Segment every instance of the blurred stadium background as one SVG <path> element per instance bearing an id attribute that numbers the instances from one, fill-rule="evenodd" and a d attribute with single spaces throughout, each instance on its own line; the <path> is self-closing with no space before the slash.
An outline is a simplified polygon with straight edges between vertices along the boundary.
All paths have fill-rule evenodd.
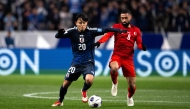
<path id="1" fill-rule="evenodd" d="M 149 51 L 140 51 L 135 47 L 135 54 L 134 59 L 137 76 L 137 84 L 140 89 L 136 97 L 139 101 L 137 101 L 138 109 L 160 109 L 159 105 L 165 109 L 189 108 L 190 101 L 189 77 L 190 73 L 190 0 L 0 0 L 0 87 L 0 109 L 3 105 L 5 109 L 9 109 L 14 108 L 6 102 L 11 98 L 14 100 L 13 104 L 21 108 L 24 105 L 19 105 L 19 101 L 17 98 L 21 98 L 20 101 L 24 103 L 30 102 L 28 106 L 25 104 L 25 108 L 39 108 L 43 109 L 44 102 L 39 100 L 36 104 L 35 99 L 27 100 L 21 96 L 29 93 L 58 91 L 64 75 L 69 67 L 72 60 L 72 51 L 69 39 L 56 39 L 54 36 L 58 28 L 69 28 L 73 26 L 73 17 L 75 17 L 77 13 L 84 12 L 89 15 L 89 27 L 109 27 L 114 23 L 120 22 L 118 16 L 121 9 L 127 8 L 130 9 L 133 15 L 133 19 L 131 23 L 141 28 L 143 41 Z M 105 90 L 109 93 L 108 89 L 110 88 L 109 69 L 108 65 L 110 56 L 113 48 L 113 37 L 109 41 L 101 45 L 95 52 L 95 62 L 97 81 L 98 84 L 105 82 L 109 85 L 97 85 L 96 80 L 92 89 L 102 96 L 110 96 L 109 94 L 99 93 L 96 89 Z M 80 90 L 79 85 L 83 84 L 80 78 L 79 83 L 75 83 L 75 87 L 71 87 L 71 91 L 79 90 L 79 94 L 76 94 L 76 96 L 80 95 Z M 10 38 L 13 38 L 14 45 L 7 46 L 6 43 L 12 44 L 10 40 L 6 42 L 8 31 L 12 33 Z M 126 85 L 124 79 L 120 77 L 121 78 L 120 87 L 123 92 L 125 92 Z M 55 101 L 49 101 L 47 97 L 45 109 Z M 114 103 L 104 102 L 115 108 L 122 108 L 121 104 L 117 105 L 121 107 L 114 107 Z M 120 94 L 116 101 L 121 99 L 126 100 Z M 51 95 L 51 97 L 56 97 L 58 93 Z M 178 96 L 175 99 L 174 95 L 182 95 L 182 97 Z M 71 103 L 68 108 L 73 108 Z M 119 71 L 121 77 L 123 72 Z M 82 105 L 75 103 L 83 108 Z M 11 87 L 14 92 L 9 89 Z M 70 93 L 69 97 L 73 97 Z M 104 98 L 109 100 L 112 98 Z M 101 37 L 97 37 L 96 42 L 99 38 Z M 152 94 L 145 93 L 145 91 Z M 143 101 L 145 97 L 147 100 Z M 73 107 L 79 109 L 80 107 Z"/>
<path id="2" fill-rule="evenodd" d="M 136 50 L 134 60 L 135 62 L 137 75 L 145 77 L 154 74 L 169 77 L 175 75 L 185 76 L 189 75 L 190 69 L 190 50 L 189 52 L 190 44 L 190 0 L 129 0 L 74 0 L 1 0 L 0 3 L 0 48 L 0 57 L 1 61 L 0 68 L 0 75 L 8 75 L 18 73 L 23 75 L 28 73 L 25 71 L 30 70 L 35 74 L 51 73 L 55 70 L 54 74 L 63 72 L 61 70 L 67 70 L 70 64 L 72 57 L 71 47 L 69 39 L 57 39 L 53 37 L 59 28 L 69 28 L 73 26 L 73 17 L 80 12 L 86 12 L 89 16 L 89 27 L 110 27 L 113 23 L 117 23 L 120 19 L 118 18 L 120 10 L 125 8 L 129 8 L 133 15 L 133 19 L 131 23 L 139 27 L 142 32 L 143 41 L 149 50 L 145 52 Z M 95 60 L 96 58 L 96 75 L 108 75 L 109 70 L 108 65 L 110 55 L 113 48 L 113 38 L 101 45 L 99 49 L 96 49 Z M 5 39 L 8 33 L 7 31 L 11 32 L 10 36 L 12 37 L 15 45 L 7 46 L 6 43 L 11 43 L 11 41 L 6 41 Z M 97 40 L 101 37 L 97 37 Z"/>

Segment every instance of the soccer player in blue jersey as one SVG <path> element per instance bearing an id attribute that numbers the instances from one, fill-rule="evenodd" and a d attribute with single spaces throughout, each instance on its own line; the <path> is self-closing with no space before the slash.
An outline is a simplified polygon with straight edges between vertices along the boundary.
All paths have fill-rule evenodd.
<path id="1" fill-rule="evenodd" d="M 88 100 L 87 91 L 91 86 L 92 85 L 95 73 L 94 66 L 94 48 L 93 46 L 95 39 L 96 36 L 102 35 L 107 32 L 120 32 L 118 33 L 126 32 L 126 30 L 124 30 L 113 28 L 90 28 L 87 26 L 88 22 L 88 17 L 86 14 L 82 13 L 81 13 L 76 16 L 75 21 L 76 27 L 68 29 L 66 31 L 63 29 L 58 30 L 58 33 L 54 36 L 57 38 L 70 38 L 72 45 L 73 56 L 74 56 L 73 60 L 69 69 L 65 76 L 65 78 L 62 85 L 61 86 L 59 94 L 59 99 L 51 106 L 63 106 L 63 101 L 65 96 L 67 92 L 68 87 L 70 86 L 72 82 L 77 80 L 80 76 L 81 74 L 83 75 L 83 79 L 85 80 L 83 88 L 81 90 L 82 96 L 82 100 L 85 104 Z"/>

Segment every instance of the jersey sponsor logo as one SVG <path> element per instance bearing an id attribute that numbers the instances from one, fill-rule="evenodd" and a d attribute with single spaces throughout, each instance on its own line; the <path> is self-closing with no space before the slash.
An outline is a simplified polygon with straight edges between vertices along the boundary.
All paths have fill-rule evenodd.
<path id="1" fill-rule="evenodd" d="M 80 43 L 84 43 L 84 35 L 80 35 L 79 40 Z"/>

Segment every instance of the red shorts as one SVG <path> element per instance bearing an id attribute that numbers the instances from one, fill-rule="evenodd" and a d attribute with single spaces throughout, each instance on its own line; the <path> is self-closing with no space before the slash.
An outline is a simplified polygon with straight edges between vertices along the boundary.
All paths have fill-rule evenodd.
<path id="1" fill-rule="evenodd" d="M 132 60 L 122 59 L 120 56 L 116 55 L 112 55 L 110 63 L 114 61 L 118 61 L 117 62 L 119 66 L 119 69 L 121 66 L 124 77 L 135 77 L 136 76 L 135 71 L 134 62 Z"/>

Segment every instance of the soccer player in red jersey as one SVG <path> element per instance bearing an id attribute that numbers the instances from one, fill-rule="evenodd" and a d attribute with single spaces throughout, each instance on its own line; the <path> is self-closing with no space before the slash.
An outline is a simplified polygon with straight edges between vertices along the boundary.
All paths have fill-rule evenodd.
<path id="1" fill-rule="evenodd" d="M 136 78 L 135 70 L 134 65 L 133 59 L 134 53 L 134 43 L 136 42 L 138 48 L 144 51 L 146 51 L 146 46 L 142 43 L 141 32 L 139 28 L 129 23 L 131 22 L 132 16 L 130 11 L 126 9 L 127 10 L 122 10 L 120 15 L 121 23 L 115 24 L 111 27 L 125 30 L 127 30 L 127 32 L 122 34 L 118 33 L 110 32 L 105 34 L 99 41 L 94 44 L 94 48 L 95 46 L 99 47 L 101 43 L 103 43 L 113 36 L 114 36 L 114 48 L 113 53 L 109 64 L 110 70 L 111 68 L 110 73 L 112 81 L 112 85 L 111 92 L 112 96 L 116 96 L 117 94 L 117 89 L 118 83 L 117 78 L 118 74 L 118 70 L 121 66 L 123 74 L 126 79 L 128 83 L 128 87 L 127 104 L 129 106 L 134 106 L 134 102 L 132 97 L 135 92 L 136 88 L 135 84 Z"/>

